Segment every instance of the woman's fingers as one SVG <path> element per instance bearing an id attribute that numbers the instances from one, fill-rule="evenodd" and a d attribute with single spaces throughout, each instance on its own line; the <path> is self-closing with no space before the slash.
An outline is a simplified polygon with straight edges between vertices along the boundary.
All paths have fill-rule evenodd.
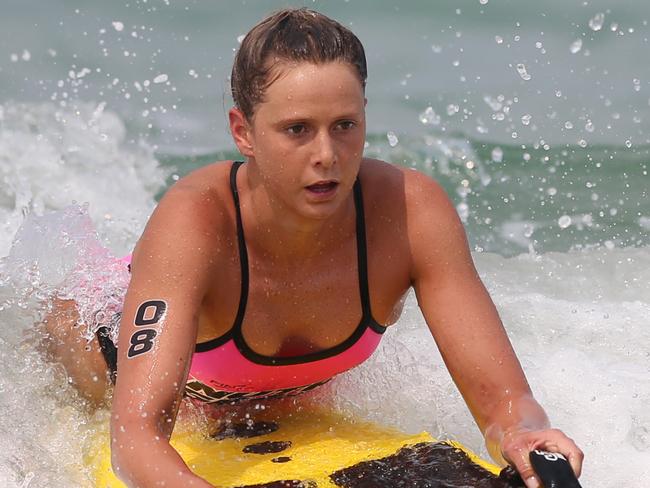
<path id="1" fill-rule="evenodd" d="M 504 457 L 518 472 L 526 485 L 527 488 L 537 488 L 540 486 L 540 482 L 535 473 L 531 465 L 529 458 L 530 449 L 524 443 L 514 442 L 503 450 Z"/>
<path id="2" fill-rule="evenodd" d="M 571 444 L 571 448 L 567 456 L 568 460 L 571 465 L 576 477 L 580 477 L 582 470 L 582 466 L 584 458 L 584 454 L 582 450 L 574 443 L 572 439 L 568 439 Z"/>
<path id="3" fill-rule="evenodd" d="M 538 448 L 546 451 L 559 453 L 563 454 L 570 464 L 576 476 L 579 477 L 582 470 L 582 464 L 584 457 L 582 450 L 577 446 L 573 440 L 569 438 L 560 431 L 554 431 L 554 440 L 544 442 L 537 447 Z"/>
<path id="4" fill-rule="evenodd" d="M 580 476 L 584 454 L 572 439 L 568 438 L 564 433 L 556 429 L 548 429 L 537 431 L 517 431 L 506 434 L 503 439 L 501 447 L 504 458 L 515 467 L 526 484 L 527 488 L 536 488 L 540 486 L 540 482 L 531 465 L 528 453 L 536 449 L 562 454 L 569 462 L 576 476 Z"/>

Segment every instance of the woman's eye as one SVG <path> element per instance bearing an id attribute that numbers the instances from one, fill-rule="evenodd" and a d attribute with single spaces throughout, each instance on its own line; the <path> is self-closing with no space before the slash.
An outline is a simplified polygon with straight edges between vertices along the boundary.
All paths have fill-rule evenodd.
<path id="1" fill-rule="evenodd" d="M 301 124 L 297 124 L 291 126 L 286 129 L 289 134 L 292 135 L 299 135 L 303 134 L 307 130 L 306 129 L 305 125 Z"/>
<path id="2" fill-rule="evenodd" d="M 351 121 L 343 121 L 338 123 L 336 128 L 342 130 L 347 130 L 351 129 L 356 126 L 355 122 Z"/>

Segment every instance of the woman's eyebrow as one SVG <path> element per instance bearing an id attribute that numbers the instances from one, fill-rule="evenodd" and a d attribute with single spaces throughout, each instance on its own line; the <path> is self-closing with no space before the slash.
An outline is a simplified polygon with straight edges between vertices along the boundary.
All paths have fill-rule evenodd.
<path id="1" fill-rule="evenodd" d="M 317 117 L 300 114 L 290 116 L 283 116 L 276 119 L 272 122 L 276 125 L 288 125 L 292 123 L 308 122 L 312 122 L 319 119 Z M 327 119 L 334 121 L 347 120 L 349 119 L 356 120 L 360 118 L 360 114 L 355 112 L 342 112 L 342 113 Z"/>

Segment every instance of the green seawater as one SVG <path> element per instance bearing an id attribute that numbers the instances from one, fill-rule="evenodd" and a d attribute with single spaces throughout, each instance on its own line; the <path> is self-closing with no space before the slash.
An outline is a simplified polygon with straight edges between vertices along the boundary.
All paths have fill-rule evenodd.
<path id="1" fill-rule="evenodd" d="M 237 157 L 227 126 L 227 111 L 231 105 L 227 80 L 239 37 L 268 12 L 289 5 L 314 7 L 350 26 L 365 44 L 369 68 L 367 91 L 368 155 L 422 170 L 439 180 L 454 201 L 467 228 L 472 248 L 507 255 L 587 248 L 643 246 L 650 242 L 650 205 L 647 194 L 650 135 L 650 65 L 642 61 L 647 58 L 650 12 L 644 0 L 575 2 L 469 1 L 316 1 L 312 2 L 161 0 L 39 2 L 35 0 L 4 0 L 0 20 L 0 103 L 45 104 L 68 111 L 76 102 L 92 103 L 116 114 L 126 128 L 125 144 L 149 146 L 168 173 L 182 176 L 203 163 Z"/>

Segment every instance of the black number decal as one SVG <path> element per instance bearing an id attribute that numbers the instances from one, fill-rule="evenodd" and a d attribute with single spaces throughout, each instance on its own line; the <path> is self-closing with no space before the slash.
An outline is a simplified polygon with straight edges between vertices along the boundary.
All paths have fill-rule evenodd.
<path id="1" fill-rule="evenodd" d="M 143 329 L 135 332 L 130 339 L 130 347 L 127 353 L 127 358 L 132 358 L 150 351 L 153 347 L 153 340 L 157 335 L 157 331 L 153 329 Z"/>
<path id="2" fill-rule="evenodd" d="M 165 301 L 159 300 L 150 300 L 142 303 L 139 307 L 136 313 L 135 322 L 134 322 L 136 326 L 143 326 L 156 324 L 166 311 L 167 305 Z"/>

